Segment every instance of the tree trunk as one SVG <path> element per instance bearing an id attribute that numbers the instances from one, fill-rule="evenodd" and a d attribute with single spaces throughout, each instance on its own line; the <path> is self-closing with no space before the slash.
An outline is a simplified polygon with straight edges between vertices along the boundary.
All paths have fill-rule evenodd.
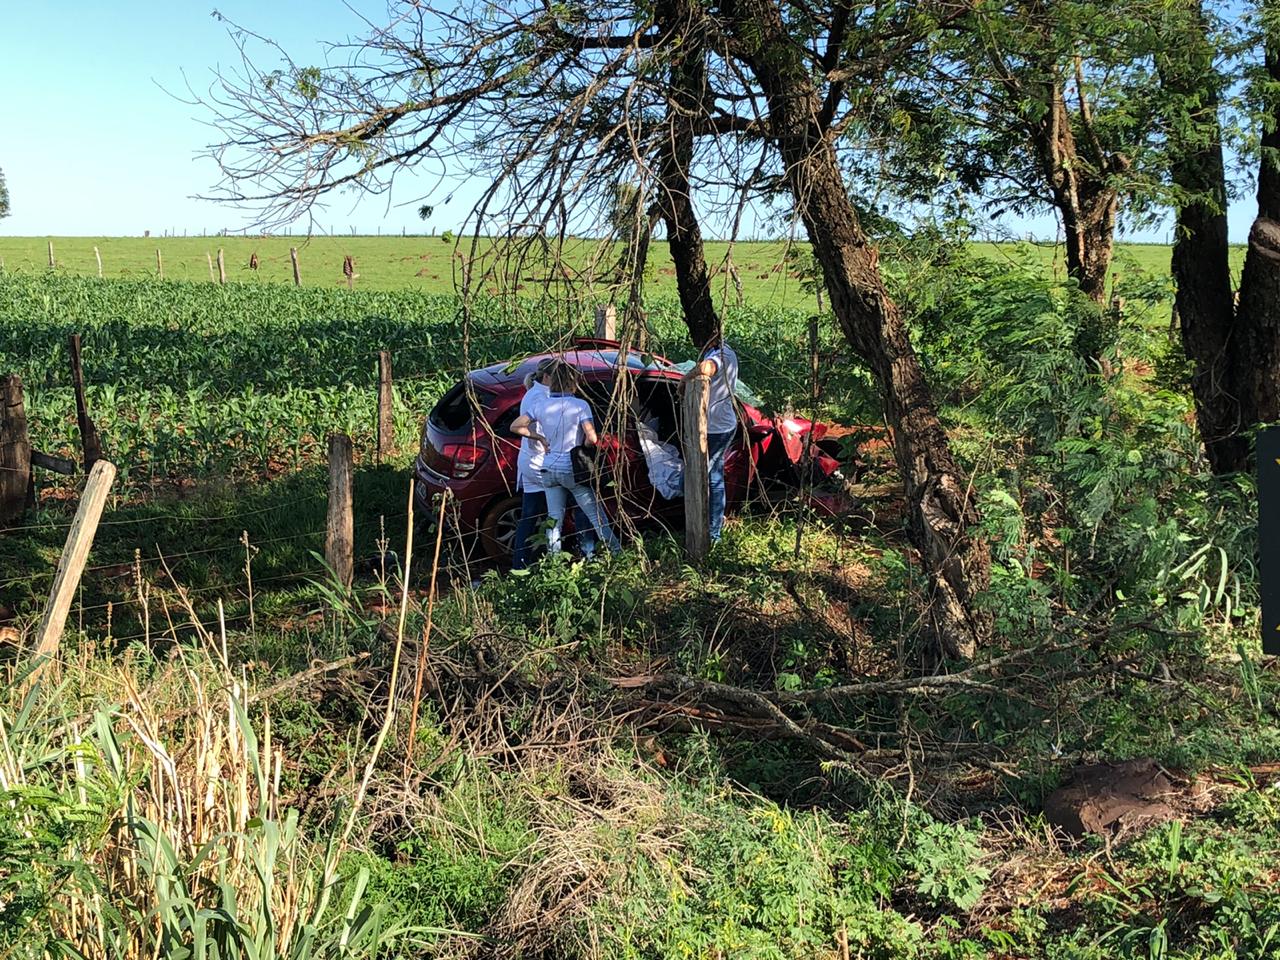
<path id="1" fill-rule="evenodd" d="M 671 57 L 671 92 L 667 107 L 667 122 L 660 147 L 658 197 L 656 205 L 666 227 L 668 244 L 676 275 L 679 296 L 692 341 L 700 352 L 720 333 L 720 320 L 715 309 L 700 227 L 692 201 L 689 172 L 693 160 L 695 137 L 694 122 L 703 112 L 706 89 L 705 47 L 701 39 L 693 35 L 693 14 L 689 0 L 662 0 L 655 9 L 655 17 L 659 27 L 671 41 L 665 45 L 674 51 Z"/>
<path id="2" fill-rule="evenodd" d="M 1113 253 L 1115 219 L 1118 206 L 1118 192 L 1104 180 L 1109 159 L 1106 155 L 1094 158 L 1095 172 L 1079 154 L 1070 114 L 1063 96 L 1061 84 L 1052 65 L 1045 65 L 1044 71 L 1053 78 L 1043 86 L 1045 111 L 1034 132 L 1042 169 L 1064 228 L 1068 273 L 1087 297 L 1101 307 L 1107 302 L 1106 280 Z"/>
<path id="3" fill-rule="evenodd" d="M 907 495 L 910 533 L 930 582 L 929 627 L 940 648 L 951 657 L 970 657 L 990 633 L 990 618 L 977 608 L 977 594 L 990 584 L 990 556 L 987 544 L 971 532 L 978 520 L 968 480 L 956 462 L 898 308 L 888 296 L 878 265 L 878 252 L 869 244 L 847 192 L 833 146 L 820 127 L 821 101 L 796 46 L 788 39 L 778 7 L 770 0 L 728 0 L 723 8 L 744 57 L 764 91 L 768 106 L 769 128 L 781 152 L 787 183 L 823 271 L 832 309 L 850 345 L 872 370 L 880 386 Z"/>
<path id="4" fill-rule="evenodd" d="M 1241 434 L 1241 412 L 1232 378 L 1234 310 L 1228 255 L 1227 203 L 1217 80 L 1213 66 L 1213 48 L 1208 39 L 1202 11 L 1197 1 L 1187 35 L 1156 60 L 1162 86 L 1172 98 L 1173 109 L 1188 111 L 1185 116 L 1170 119 L 1171 182 L 1188 198 L 1178 209 L 1171 267 L 1176 287 L 1175 308 L 1179 317 L 1185 354 L 1194 364 L 1192 384 L 1198 427 L 1212 472 L 1222 474 L 1246 469 L 1248 462 L 1248 442 Z"/>
<path id="5" fill-rule="evenodd" d="M 1084 294 L 1101 308 L 1106 306 L 1108 300 L 1106 282 L 1113 255 L 1115 221 L 1118 204 L 1118 193 L 1102 184 L 1080 178 L 1078 185 L 1079 201 L 1079 214 L 1072 226 L 1076 243 L 1069 245 L 1067 261 L 1069 275 L 1075 280 Z"/>
<path id="6" fill-rule="evenodd" d="M 1240 422 L 1245 425 L 1280 421 L 1280 103 L 1279 99 L 1272 107 L 1272 129 L 1262 136 L 1257 198 L 1258 212 L 1251 230 L 1241 283 L 1234 341 L 1234 383 L 1240 405 Z M 1280 37 L 1268 42 L 1266 69 L 1272 81 L 1280 83 Z"/>

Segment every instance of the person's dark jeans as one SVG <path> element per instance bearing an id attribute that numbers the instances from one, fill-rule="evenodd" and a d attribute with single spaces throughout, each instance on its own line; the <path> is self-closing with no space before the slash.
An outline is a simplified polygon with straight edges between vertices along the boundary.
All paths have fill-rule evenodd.
<path id="1" fill-rule="evenodd" d="M 725 455 L 737 431 L 730 431 L 722 433 L 709 433 L 707 437 L 708 444 L 709 512 L 709 535 L 712 543 L 717 542 L 721 537 L 726 505 L 726 495 L 724 473 Z"/>
<path id="2" fill-rule="evenodd" d="M 533 552 L 529 540 L 535 528 L 547 519 L 547 507 L 545 493 L 541 490 L 525 490 L 522 495 L 521 514 L 513 539 L 513 550 L 512 569 L 526 569 L 531 561 Z M 573 515 L 575 530 L 584 553 L 590 553 L 594 548 L 596 541 L 594 527 L 581 509 L 575 506 Z"/>
<path id="3" fill-rule="evenodd" d="M 514 536 L 512 569 L 527 569 L 530 558 L 529 538 L 536 524 L 546 516 L 546 503 L 545 494 L 540 490 L 524 490 L 522 497 L 521 512 Z"/>

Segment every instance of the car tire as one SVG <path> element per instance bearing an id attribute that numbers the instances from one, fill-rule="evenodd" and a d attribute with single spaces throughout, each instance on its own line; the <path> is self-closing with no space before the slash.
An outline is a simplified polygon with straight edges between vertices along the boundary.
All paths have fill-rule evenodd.
<path id="1" fill-rule="evenodd" d="M 482 516 L 479 528 L 479 539 L 485 557 L 494 561 L 509 562 L 512 558 L 515 529 L 520 517 L 522 497 L 517 495 L 500 499 L 489 507 Z"/>

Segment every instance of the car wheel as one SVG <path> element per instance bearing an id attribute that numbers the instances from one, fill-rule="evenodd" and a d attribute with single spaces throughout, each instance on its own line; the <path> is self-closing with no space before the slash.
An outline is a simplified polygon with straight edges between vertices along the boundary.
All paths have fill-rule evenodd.
<path id="1" fill-rule="evenodd" d="M 480 522 L 480 541 L 485 555 L 488 559 L 498 561 L 509 561 L 512 557 L 515 531 L 520 517 L 522 500 L 520 496 L 501 499 L 486 510 Z"/>

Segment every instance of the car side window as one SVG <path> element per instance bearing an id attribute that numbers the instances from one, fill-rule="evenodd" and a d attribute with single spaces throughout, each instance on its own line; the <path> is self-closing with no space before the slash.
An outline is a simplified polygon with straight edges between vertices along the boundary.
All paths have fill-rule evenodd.
<path id="1" fill-rule="evenodd" d="M 496 437 L 511 443 L 518 443 L 520 439 L 511 433 L 511 427 L 514 421 L 519 415 L 519 402 L 513 404 L 493 422 L 493 432 Z"/>
<path id="2" fill-rule="evenodd" d="M 579 393 L 587 402 L 592 411 L 594 424 L 598 432 L 603 432 L 607 430 L 609 408 L 613 396 L 614 380 L 611 376 L 605 379 L 591 380 L 585 380 L 581 385 Z"/>

